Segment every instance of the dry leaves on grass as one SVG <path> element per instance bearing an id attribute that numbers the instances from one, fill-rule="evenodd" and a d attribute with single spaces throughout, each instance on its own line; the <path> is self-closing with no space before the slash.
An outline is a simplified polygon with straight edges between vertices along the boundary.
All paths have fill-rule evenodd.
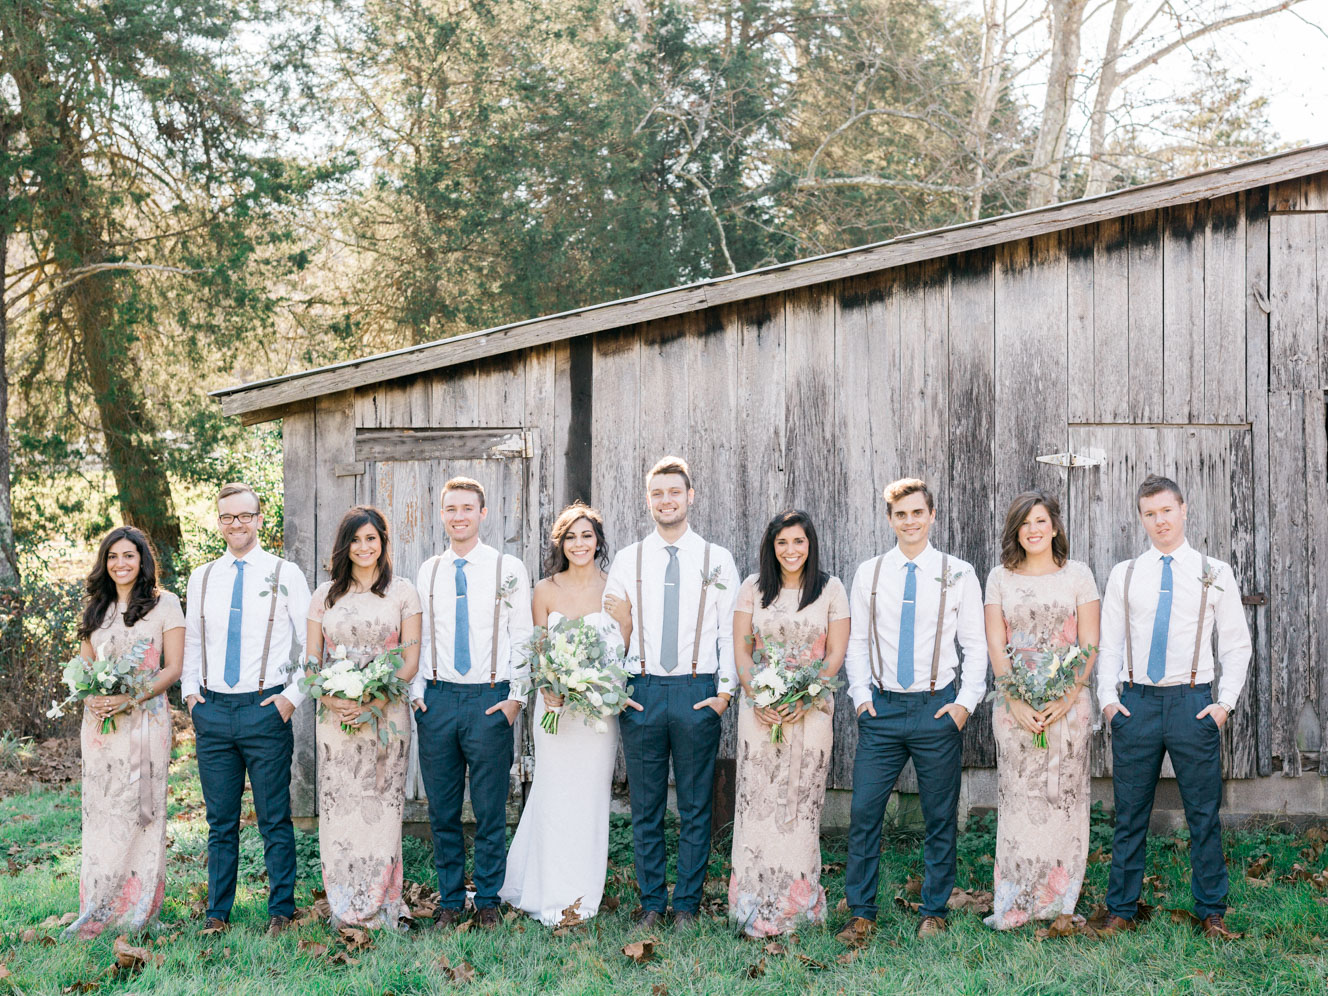
<path id="1" fill-rule="evenodd" d="M 771 941 L 764 946 L 763 950 L 768 954 L 777 956 L 785 954 L 788 951 L 784 945 L 776 941 Z"/>
<path id="2" fill-rule="evenodd" d="M 1258 887 L 1270 887 L 1272 883 L 1268 877 L 1271 867 L 1272 860 L 1271 855 L 1265 853 L 1252 861 L 1247 865 L 1245 873 L 1245 880 L 1247 884 Z"/>
<path id="3" fill-rule="evenodd" d="M 1087 857 L 1087 863 L 1091 864 L 1110 862 L 1110 853 L 1104 851 L 1101 847 L 1091 851 Z"/>
<path id="4" fill-rule="evenodd" d="M 578 897 L 574 902 L 561 911 L 561 918 L 552 933 L 556 937 L 566 936 L 571 932 L 585 927 L 587 921 L 581 917 L 580 912 L 582 897 Z"/>
<path id="5" fill-rule="evenodd" d="M 337 933 L 347 950 L 352 952 L 370 949 L 374 943 L 371 933 L 366 929 L 341 926 L 337 929 Z"/>
<path id="6" fill-rule="evenodd" d="M 439 908 L 440 896 L 438 892 L 421 883 L 407 880 L 403 886 L 402 898 L 409 911 L 410 919 L 422 921 L 434 919 Z"/>
<path id="7" fill-rule="evenodd" d="M 836 962 L 841 965 L 849 965 L 859 957 L 863 952 L 861 948 L 856 947 L 837 956 Z"/>
<path id="8" fill-rule="evenodd" d="M 825 970 L 830 967 L 826 964 L 803 954 L 795 954 L 797 960 L 811 969 L 818 970 Z"/>
<path id="9" fill-rule="evenodd" d="M 0 979 L 10 978 L 11 972 L 4 963 L 0 963 Z"/>
<path id="10" fill-rule="evenodd" d="M 652 996 L 670 996 L 667 985 L 663 983 L 656 983 L 652 985 L 651 992 Z"/>
<path id="11" fill-rule="evenodd" d="M 765 975 L 766 967 L 766 959 L 763 955 L 758 961 L 748 967 L 745 973 L 746 979 L 758 979 Z"/>
<path id="12" fill-rule="evenodd" d="M 301 939 L 298 943 L 297 950 L 316 958 L 324 956 L 329 949 L 327 944 L 317 942 L 307 939 Z"/>
<path id="13" fill-rule="evenodd" d="M 1062 913 L 1047 925 L 1036 930 L 1034 935 L 1036 940 L 1041 941 L 1090 933 L 1091 929 L 1084 918 L 1076 915 Z"/>
<path id="14" fill-rule="evenodd" d="M 463 960 L 456 965 L 452 965 L 449 958 L 444 954 L 439 956 L 435 964 L 441 973 L 452 982 L 458 984 L 465 984 L 475 981 L 476 971 L 470 963 Z"/>
<path id="15" fill-rule="evenodd" d="M 655 944 L 654 940 L 642 940 L 627 944 L 621 950 L 622 954 L 629 958 L 634 964 L 642 964 L 653 960 Z"/>
<path id="16" fill-rule="evenodd" d="M 1288 874 L 1278 878 L 1278 882 L 1289 884 L 1303 882 L 1307 882 L 1322 890 L 1328 890 L 1328 869 L 1318 872 L 1314 872 L 1304 865 L 1298 862 L 1292 865 L 1292 870 Z"/>
<path id="17" fill-rule="evenodd" d="M 954 888 L 947 902 L 947 908 L 955 910 L 968 910 L 980 916 L 991 913 L 993 909 L 994 894 L 988 891 L 966 890 Z"/>

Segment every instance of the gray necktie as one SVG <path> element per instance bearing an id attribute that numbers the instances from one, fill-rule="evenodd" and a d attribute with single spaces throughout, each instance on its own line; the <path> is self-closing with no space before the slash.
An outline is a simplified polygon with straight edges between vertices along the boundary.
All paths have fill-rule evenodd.
<path id="1" fill-rule="evenodd" d="M 678 661 L 679 595 L 680 583 L 680 569 L 676 546 L 665 546 L 670 558 L 665 574 L 665 588 L 659 664 L 667 672 L 671 672 L 676 668 Z"/>

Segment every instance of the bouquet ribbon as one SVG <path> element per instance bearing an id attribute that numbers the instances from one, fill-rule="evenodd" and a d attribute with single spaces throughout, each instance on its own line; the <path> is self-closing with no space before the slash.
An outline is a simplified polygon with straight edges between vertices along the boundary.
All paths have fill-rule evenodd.
<path id="1" fill-rule="evenodd" d="M 130 742 L 130 784 L 138 783 L 138 826 L 143 827 L 150 825 L 154 812 L 154 808 L 151 773 L 150 746 L 151 731 L 145 708 L 138 708 L 129 718 L 131 728 L 129 732 Z"/>
<path id="2" fill-rule="evenodd" d="M 787 752 L 787 770 L 780 802 L 783 810 L 783 826 L 791 826 L 797 820 L 801 769 L 804 741 L 804 730 L 806 717 L 802 721 L 792 724 L 790 729 L 786 727 L 787 732 L 783 743 Z"/>

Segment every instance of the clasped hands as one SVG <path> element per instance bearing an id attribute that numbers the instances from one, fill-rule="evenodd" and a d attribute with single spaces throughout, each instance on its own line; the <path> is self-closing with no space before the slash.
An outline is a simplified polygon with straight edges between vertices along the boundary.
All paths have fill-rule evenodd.
<path id="1" fill-rule="evenodd" d="M 92 696 L 87 699 L 87 703 L 90 710 L 96 719 L 103 720 L 114 715 L 132 710 L 136 700 L 128 694 L 118 694 L 105 696 Z"/>

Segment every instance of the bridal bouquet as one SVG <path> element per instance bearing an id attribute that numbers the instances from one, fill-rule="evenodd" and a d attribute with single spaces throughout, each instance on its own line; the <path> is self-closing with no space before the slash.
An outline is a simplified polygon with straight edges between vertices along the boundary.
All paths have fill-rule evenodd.
<path id="1" fill-rule="evenodd" d="M 820 671 L 824 660 L 815 656 L 816 647 L 795 651 L 786 644 L 775 641 L 764 641 L 752 652 L 753 668 L 750 682 L 754 691 L 753 700 L 758 707 L 773 708 L 793 704 L 805 698 L 810 706 L 828 696 L 843 683 L 838 676 L 821 676 Z M 783 723 L 776 723 L 771 726 L 770 742 L 775 744 L 784 743 Z"/>
<path id="2" fill-rule="evenodd" d="M 1090 646 L 1082 647 L 1075 645 L 1058 651 L 1048 650 L 1038 655 L 1030 655 L 1007 646 L 1006 654 L 1011 663 L 1011 670 L 995 679 L 996 688 L 988 695 L 988 699 L 1002 697 L 1016 699 L 1027 703 L 1037 710 L 1045 708 L 1048 703 L 1062 697 L 1073 688 L 1077 680 L 1077 671 L 1089 658 L 1096 648 Z M 1049 745 L 1044 731 L 1034 734 L 1034 745 L 1045 750 Z"/>
<path id="3" fill-rule="evenodd" d="M 550 627 L 537 627 L 526 649 L 531 662 L 531 682 L 533 687 L 563 698 L 564 705 L 558 709 L 547 709 L 541 720 L 541 726 L 548 734 L 557 734 L 561 709 L 578 713 L 591 720 L 597 732 L 607 732 L 607 719 L 622 712 L 631 693 L 625 659 L 617 648 L 611 647 L 600 630 L 583 619 L 562 619 Z"/>
<path id="4" fill-rule="evenodd" d="M 109 696 L 123 694 L 136 697 L 149 687 L 153 678 L 152 672 L 144 669 L 144 662 L 152 643 L 147 639 L 140 639 L 124 654 L 87 662 L 80 654 L 64 663 L 62 681 L 69 689 L 69 694 L 64 701 L 52 704 L 45 716 L 53 719 L 63 717 L 65 708 L 75 702 L 94 696 Z M 112 714 L 102 719 L 101 730 L 103 735 L 117 729 L 115 718 Z"/>
<path id="5" fill-rule="evenodd" d="M 316 697 L 329 696 L 359 703 L 364 708 L 353 722 L 340 724 L 344 733 L 355 733 L 365 722 L 371 726 L 377 739 L 385 746 L 391 737 L 401 735 L 392 722 L 382 727 L 381 722 L 385 717 L 383 710 L 388 701 L 401 699 L 408 694 L 408 685 L 396 672 L 403 666 L 402 647 L 393 648 L 362 664 L 352 659 L 350 649 L 343 646 L 334 646 L 318 667 L 311 662 L 306 663 L 306 673 L 300 680 L 300 689 Z"/>

